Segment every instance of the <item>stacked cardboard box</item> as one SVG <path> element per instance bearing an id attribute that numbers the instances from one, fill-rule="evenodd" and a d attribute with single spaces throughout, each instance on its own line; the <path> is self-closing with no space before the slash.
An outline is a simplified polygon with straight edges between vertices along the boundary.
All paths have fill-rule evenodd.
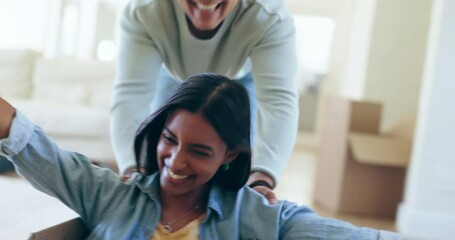
<path id="1" fill-rule="evenodd" d="M 360 101 L 355 101 L 339 98 L 334 98 L 330 100 L 325 127 L 321 140 L 321 151 L 318 161 L 314 196 L 316 204 L 321 205 L 334 212 L 343 212 L 390 216 L 395 215 L 398 205 L 402 198 L 406 167 L 410 157 L 412 142 L 408 139 L 386 134 L 381 134 L 379 130 L 381 117 L 381 105 L 377 103 Z"/>

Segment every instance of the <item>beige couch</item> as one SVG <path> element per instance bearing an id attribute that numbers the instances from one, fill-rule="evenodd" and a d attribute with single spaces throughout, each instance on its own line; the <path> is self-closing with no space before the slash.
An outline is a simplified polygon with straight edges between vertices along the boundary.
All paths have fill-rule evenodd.
<path id="1" fill-rule="evenodd" d="M 0 50 L 0 95 L 14 104 L 16 108 L 23 112 L 35 123 L 43 128 L 61 147 L 82 153 L 94 161 L 115 163 L 109 137 L 109 113 L 111 89 L 115 74 L 115 66 L 113 62 L 47 59 L 42 58 L 39 52 L 28 50 Z"/>

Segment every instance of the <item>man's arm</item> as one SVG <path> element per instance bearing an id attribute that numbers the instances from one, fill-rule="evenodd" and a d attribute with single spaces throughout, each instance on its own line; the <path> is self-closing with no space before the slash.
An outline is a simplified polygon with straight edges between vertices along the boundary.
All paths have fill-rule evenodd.
<path id="1" fill-rule="evenodd" d="M 151 113 L 151 105 L 155 91 L 155 82 L 161 66 L 161 57 L 152 40 L 149 36 L 142 22 L 137 17 L 133 2 L 125 8 L 121 23 L 121 36 L 117 68 L 117 77 L 113 91 L 113 104 L 111 110 L 111 122 L 110 129 L 112 144 L 121 176 L 129 169 L 135 169 L 136 165 L 133 145 L 136 131 L 140 125 Z"/>
<path id="2" fill-rule="evenodd" d="M 274 188 L 284 169 L 289 159 L 293 149 L 297 132 L 298 114 L 298 98 L 297 85 L 295 77 L 297 61 L 295 46 L 295 30 L 292 17 L 288 17 L 278 22 L 268 30 L 261 41 L 253 50 L 251 54 L 252 70 L 258 104 L 258 108 L 255 141 L 254 139 L 252 174 L 250 176 L 248 183 L 252 183 L 257 180 L 262 180 L 268 183 Z"/>

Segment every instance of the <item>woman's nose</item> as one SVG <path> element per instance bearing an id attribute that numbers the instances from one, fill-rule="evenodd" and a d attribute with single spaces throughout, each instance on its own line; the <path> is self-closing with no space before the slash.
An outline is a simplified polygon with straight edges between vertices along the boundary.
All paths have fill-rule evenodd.
<path id="1" fill-rule="evenodd" d="M 170 157 L 169 159 L 168 157 L 168 166 L 173 170 L 178 170 L 183 169 L 186 167 L 187 163 L 185 155 L 182 151 L 181 149 L 175 149 L 172 153 Z"/>

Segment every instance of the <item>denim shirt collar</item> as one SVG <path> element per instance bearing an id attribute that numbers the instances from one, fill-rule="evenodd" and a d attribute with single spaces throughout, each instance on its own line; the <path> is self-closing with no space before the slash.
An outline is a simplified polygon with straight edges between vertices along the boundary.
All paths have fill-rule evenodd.
<path id="1" fill-rule="evenodd" d="M 157 172 L 147 177 L 139 173 L 133 173 L 132 177 L 127 181 L 132 181 L 142 192 L 146 193 L 149 197 L 157 202 L 161 205 L 159 196 L 160 188 L 160 182 L 159 173 Z M 222 208 L 225 204 L 224 203 L 224 190 L 219 186 L 213 183 L 209 191 L 209 197 L 207 205 L 207 218 L 209 218 L 212 212 L 216 213 L 221 221 L 224 219 L 224 216 Z"/>

